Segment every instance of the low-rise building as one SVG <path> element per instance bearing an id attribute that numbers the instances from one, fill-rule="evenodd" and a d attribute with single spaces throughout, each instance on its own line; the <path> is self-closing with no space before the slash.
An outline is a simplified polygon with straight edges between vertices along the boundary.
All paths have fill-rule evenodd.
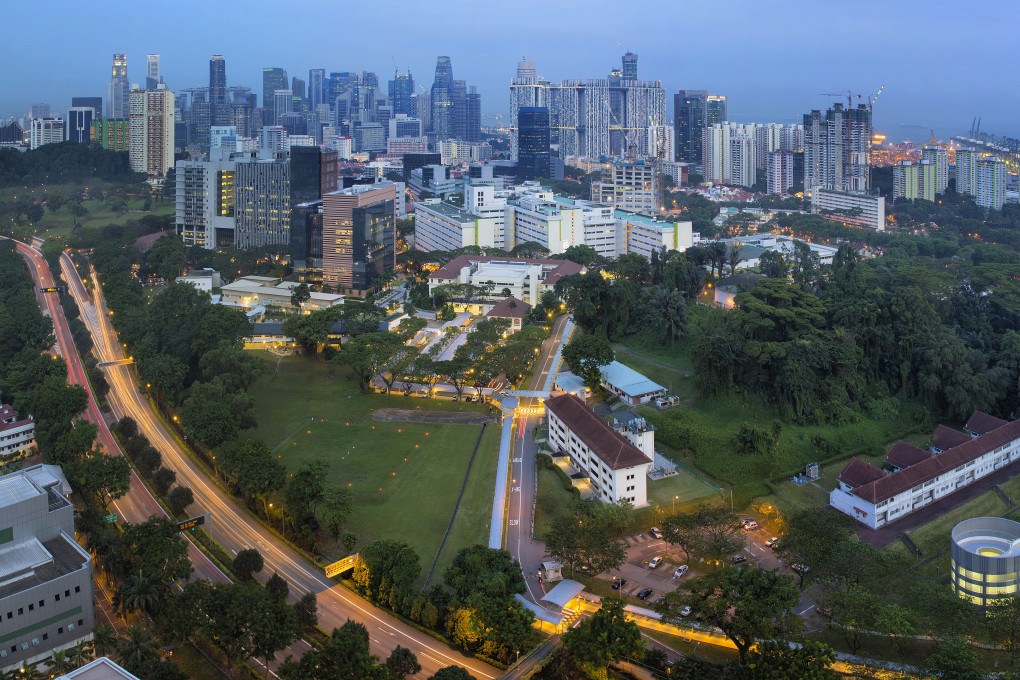
<path id="1" fill-rule="evenodd" d="M 667 389 L 651 380 L 642 374 L 617 361 L 611 363 L 599 368 L 603 385 L 609 392 L 618 396 L 625 402 L 631 405 L 635 405 L 647 403 L 666 394 Z"/>
<path id="2" fill-rule="evenodd" d="M 955 492 L 1020 459 L 1020 420 L 1009 422 L 976 411 L 965 428 L 973 434 L 964 441 L 948 428 L 936 429 L 932 446 L 928 451 L 899 441 L 887 455 L 885 470 L 857 458 L 852 458 L 837 478 L 838 485 L 830 494 L 830 505 L 871 528 L 880 528 Z"/>
<path id="3" fill-rule="evenodd" d="M 660 253 L 671 250 L 683 251 L 695 244 L 695 235 L 690 221 L 677 221 L 656 219 L 645 215 L 618 209 L 613 214 L 619 223 L 618 230 L 619 237 L 618 249 L 619 253 L 631 253 L 643 255 L 650 260 L 653 251 Z"/>
<path id="4" fill-rule="evenodd" d="M 79 668 L 57 678 L 57 680 L 141 680 L 136 676 L 130 673 L 105 656 L 97 659 Z"/>
<path id="5" fill-rule="evenodd" d="M 0 404 L 0 458 L 32 447 L 35 443 L 34 437 L 35 427 L 34 418 L 30 415 L 24 418 L 20 417 L 19 413 L 9 404 Z"/>
<path id="6" fill-rule="evenodd" d="M 471 286 L 480 293 L 471 300 L 459 300 L 461 306 L 474 302 L 485 307 L 480 313 L 486 311 L 499 300 L 510 295 L 533 306 L 539 305 L 542 292 L 554 289 L 556 282 L 562 277 L 586 272 L 585 268 L 581 265 L 565 260 L 466 255 L 461 255 L 440 268 L 430 273 L 428 281 L 430 295 L 438 286 Z"/>
<path id="7" fill-rule="evenodd" d="M 201 291 L 210 292 L 215 288 L 221 288 L 221 280 L 220 273 L 215 270 L 208 268 L 194 269 L 189 271 L 184 275 L 176 278 L 176 283 L 186 283 Z"/>
<path id="8" fill-rule="evenodd" d="M 229 284 L 222 286 L 220 298 L 214 300 L 223 305 L 243 308 L 247 312 L 273 310 L 278 312 L 291 313 L 298 311 L 291 302 L 293 289 L 302 284 L 291 281 L 282 281 L 278 278 L 252 275 L 241 277 Z M 316 292 L 310 292 L 310 297 L 301 303 L 299 312 L 308 313 L 344 304 L 344 295 Z"/>
<path id="9" fill-rule="evenodd" d="M 533 307 L 525 302 L 511 296 L 499 302 L 484 315 L 489 319 L 504 319 L 511 323 L 507 333 L 513 334 L 521 330 L 524 320 Z"/>
<path id="10" fill-rule="evenodd" d="M 881 231 L 885 231 L 885 197 L 861 192 L 846 192 L 816 187 L 811 196 L 811 213 L 819 214 L 827 219 L 840 222 L 848 226 L 854 226 Z"/>
<path id="11" fill-rule="evenodd" d="M 647 506 L 647 474 L 653 461 L 629 439 L 599 417 L 580 399 L 572 394 L 565 394 L 548 399 L 545 404 L 549 427 L 549 444 L 553 450 L 567 456 L 572 466 L 587 476 L 596 497 L 603 502 L 629 501 L 636 507 Z"/>
<path id="12" fill-rule="evenodd" d="M 52 655 L 55 650 L 66 649 L 91 638 L 94 616 L 91 556 L 74 540 L 73 506 L 65 496 L 67 488 L 59 467 L 39 465 L 0 476 L 0 638 L 0 671 L 38 662 Z"/>

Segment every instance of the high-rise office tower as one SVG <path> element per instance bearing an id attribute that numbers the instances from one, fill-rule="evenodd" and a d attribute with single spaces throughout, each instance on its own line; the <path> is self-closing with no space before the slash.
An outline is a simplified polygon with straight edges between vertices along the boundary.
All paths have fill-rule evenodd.
<path id="1" fill-rule="evenodd" d="M 306 81 L 295 76 L 291 80 L 291 89 L 295 97 L 306 98 Z"/>
<path id="2" fill-rule="evenodd" d="M 817 187 L 839 191 L 862 192 L 870 189 L 871 114 L 867 105 L 860 105 L 854 109 L 847 109 L 838 102 L 823 115 L 819 109 L 803 116 L 804 140 L 804 190 L 808 195 Z"/>
<path id="3" fill-rule="evenodd" d="M 227 96 L 227 84 L 225 62 L 223 55 L 212 55 L 209 62 L 209 97 L 211 125 L 223 126 L 231 124 L 233 118 Z"/>
<path id="4" fill-rule="evenodd" d="M 935 168 L 935 194 L 944 194 L 948 185 L 948 151 L 945 147 L 933 146 L 922 146 L 921 153 L 921 160 L 932 164 Z"/>
<path id="5" fill-rule="evenodd" d="M 82 107 L 92 108 L 94 111 L 94 120 L 103 117 L 103 97 L 72 97 L 71 104 L 71 108 Z"/>
<path id="6" fill-rule="evenodd" d="M 374 279 L 395 266 L 395 216 L 396 186 L 392 181 L 374 184 L 358 185 L 324 195 L 323 244 L 323 282 L 335 289 L 349 289 L 364 290 L 370 288 Z"/>
<path id="7" fill-rule="evenodd" d="M 723 95 L 708 95 L 706 98 L 706 108 L 705 127 L 728 121 L 728 106 L 727 97 Z"/>
<path id="8" fill-rule="evenodd" d="M 159 54 L 148 54 L 146 58 L 146 83 L 145 88 L 151 90 L 155 90 L 159 84 L 163 82 L 162 80 Z"/>
<path id="9" fill-rule="evenodd" d="M 263 69 L 263 86 L 262 90 L 263 114 L 263 125 L 277 125 L 277 113 L 275 107 L 275 93 L 279 90 L 284 90 L 288 88 L 288 79 L 286 69 L 275 67 L 268 67 Z"/>
<path id="10" fill-rule="evenodd" d="M 957 150 L 956 154 L 956 193 L 963 195 L 975 196 L 977 193 L 977 164 L 980 159 L 980 154 L 974 148 L 962 148 Z"/>
<path id="11" fill-rule="evenodd" d="M 414 115 L 410 111 L 411 103 L 411 95 L 414 94 L 414 80 L 409 68 L 406 73 L 402 74 L 398 71 L 395 72 L 393 80 L 389 81 L 388 86 L 388 92 L 394 114 Z"/>
<path id="12" fill-rule="evenodd" d="M 325 102 L 325 69 L 310 69 L 308 79 L 308 95 L 310 109 L 314 111 L 317 107 Z"/>
<path id="13" fill-rule="evenodd" d="M 107 105 L 107 118 L 128 118 L 130 89 L 127 73 L 127 59 L 125 54 L 114 54 L 111 71 L 111 79 L 108 86 Z"/>
<path id="14" fill-rule="evenodd" d="M 292 110 L 293 98 L 293 92 L 289 89 L 279 89 L 273 92 L 273 111 L 275 116 L 274 125 L 279 125 L 281 119 L 284 114 L 288 113 Z"/>
<path id="15" fill-rule="evenodd" d="M 547 107 L 549 90 L 546 83 L 540 83 L 536 73 L 536 68 L 534 62 L 523 60 L 518 62 L 516 75 L 512 81 L 510 90 L 511 104 L 511 115 L 510 126 L 512 131 L 511 138 L 511 158 L 516 160 L 519 156 L 519 111 L 524 108 Z"/>
<path id="16" fill-rule="evenodd" d="M 477 142 L 481 141 L 481 97 L 477 90 L 476 86 L 470 86 L 466 95 L 464 107 L 465 111 L 464 140 L 471 142 Z"/>
<path id="17" fill-rule="evenodd" d="M 151 177 L 163 177 L 174 164 L 174 93 L 161 84 L 157 90 L 133 90 L 130 94 L 130 108 L 129 112 L 130 128 L 130 161 L 132 169 L 136 172 L 145 172 Z"/>
<path id="18" fill-rule="evenodd" d="M 270 152 L 263 150 L 254 158 L 246 158 L 237 162 L 234 181 L 235 209 L 235 247 L 246 249 L 272 245 L 288 245 L 290 237 L 290 164 L 286 152 Z"/>
<path id="19" fill-rule="evenodd" d="M 977 164 L 977 191 L 974 199 L 979 206 L 991 210 L 1001 211 L 1005 201 L 1006 183 L 1006 167 L 1003 161 L 995 157 L 984 157 Z"/>
<path id="20" fill-rule="evenodd" d="M 235 190 L 236 158 L 243 156 L 222 148 L 212 148 L 209 160 L 177 161 L 175 167 L 176 190 L 175 213 L 175 229 L 186 245 L 213 249 L 217 247 L 233 245 L 236 224 L 235 217 Z"/>
<path id="21" fill-rule="evenodd" d="M 452 112 L 452 137 L 456 139 L 466 140 L 466 108 L 467 86 L 466 81 L 462 80 L 454 80 L 451 94 L 451 98 L 453 105 Z"/>
<path id="22" fill-rule="evenodd" d="M 454 85 L 451 60 L 446 56 L 439 56 L 437 60 L 434 82 L 431 89 L 431 132 L 435 140 L 447 139 L 452 136 L 454 127 L 453 104 L 453 89 Z"/>
<path id="23" fill-rule="evenodd" d="M 622 56 L 622 76 L 623 80 L 638 80 L 638 55 L 629 51 Z"/>
<path id="24" fill-rule="evenodd" d="M 550 176 L 550 132 L 549 111 L 547 107 L 523 107 L 518 110 L 518 155 L 517 168 L 518 178 L 524 180 L 531 180 Z"/>
<path id="25" fill-rule="evenodd" d="M 702 164 L 702 145 L 703 131 L 706 125 L 706 103 L 708 94 L 706 90 L 680 90 L 674 96 L 674 135 L 676 146 L 676 160 L 687 163 Z"/>
<path id="26" fill-rule="evenodd" d="M 92 122 L 95 118 L 95 110 L 90 107 L 72 107 L 68 109 L 65 121 L 65 132 L 67 141 L 72 141 L 76 143 L 89 145 L 91 142 L 91 126 Z"/>
<path id="27" fill-rule="evenodd" d="M 29 119 L 40 118 L 47 118 L 52 116 L 50 104 L 42 103 L 29 105 Z"/>

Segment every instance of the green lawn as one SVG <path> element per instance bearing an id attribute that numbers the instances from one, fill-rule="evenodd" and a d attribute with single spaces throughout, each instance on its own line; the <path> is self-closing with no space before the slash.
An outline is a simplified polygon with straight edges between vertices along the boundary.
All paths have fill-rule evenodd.
<path id="1" fill-rule="evenodd" d="M 907 533 L 924 555 L 928 556 L 949 551 L 950 545 L 950 534 L 954 526 L 961 521 L 969 518 L 985 516 L 1001 516 L 1008 509 L 1005 504 L 994 491 L 989 491 L 941 515 L 927 524 Z"/>
<path id="2" fill-rule="evenodd" d="M 376 422 L 370 415 L 376 408 L 391 407 L 478 411 L 473 405 L 448 402 L 425 403 L 420 399 L 361 393 L 346 370 L 301 357 L 269 360 L 268 372 L 252 388 L 259 425 L 253 434 L 266 442 L 293 471 L 305 460 L 323 459 L 330 463 L 329 482 L 352 489 L 355 503 L 350 525 L 360 544 L 384 538 L 402 540 L 414 547 L 422 560 L 423 580 L 435 557 L 454 510 L 471 454 L 481 433 L 481 426 L 392 422 Z M 498 449 L 498 427 L 491 423 L 486 429 L 450 539 L 442 558 L 445 565 L 461 547 L 486 540 Z M 325 551 L 329 558 L 342 553 L 340 546 Z"/>
<path id="3" fill-rule="evenodd" d="M 536 537 L 540 539 L 550 528 L 553 517 L 564 511 L 571 500 L 578 495 L 563 488 L 560 476 L 556 471 L 541 464 L 543 456 L 539 456 L 538 475 L 538 488 L 535 512 L 534 532 Z"/>

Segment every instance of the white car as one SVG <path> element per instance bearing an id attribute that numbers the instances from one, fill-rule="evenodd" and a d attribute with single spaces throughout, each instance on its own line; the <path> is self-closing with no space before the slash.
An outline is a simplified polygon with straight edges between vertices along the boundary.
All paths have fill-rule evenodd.
<path id="1" fill-rule="evenodd" d="M 757 530 L 759 525 L 755 520 L 751 519 L 746 519 L 742 521 L 743 529 L 747 531 L 752 531 Z"/>
<path id="2" fill-rule="evenodd" d="M 657 556 L 650 560 L 648 564 L 648 568 L 653 569 L 657 568 L 661 563 L 663 559 L 661 556 Z"/>
<path id="3" fill-rule="evenodd" d="M 681 565 L 675 570 L 673 576 L 673 580 L 681 577 L 688 571 L 689 567 L 685 564 L 686 565 Z"/>
<path id="4" fill-rule="evenodd" d="M 765 545 L 770 548 L 779 541 L 779 537 L 773 537 L 765 541 Z"/>
<path id="5" fill-rule="evenodd" d="M 690 615 L 692 611 L 691 605 L 687 605 L 682 608 L 679 613 L 681 617 L 686 617 Z"/>
<path id="6" fill-rule="evenodd" d="M 660 540 L 663 538 L 663 534 L 661 532 L 657 527 L 653 527 L 650 529 L 650 533 L 655 539 Z"/>

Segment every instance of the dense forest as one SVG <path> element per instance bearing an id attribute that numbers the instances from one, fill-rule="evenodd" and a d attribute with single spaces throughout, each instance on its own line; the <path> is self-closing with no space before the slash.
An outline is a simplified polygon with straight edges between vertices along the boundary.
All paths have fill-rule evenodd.
<path id="1" fill-rule="evenodd" d="M 145 173 L 136 173 L 131 170 L 128 153 L 109 150 L 101 147 L 69 142 L 42 145 L 34 150 L 23 152 L 12 149 L 0 149 L 0 187 L 21 186 L 36 186 L 66 183 L 80 183 L 89 179 L 99 179 L 115 182 L 138 183 L 145 181 Z"/>

